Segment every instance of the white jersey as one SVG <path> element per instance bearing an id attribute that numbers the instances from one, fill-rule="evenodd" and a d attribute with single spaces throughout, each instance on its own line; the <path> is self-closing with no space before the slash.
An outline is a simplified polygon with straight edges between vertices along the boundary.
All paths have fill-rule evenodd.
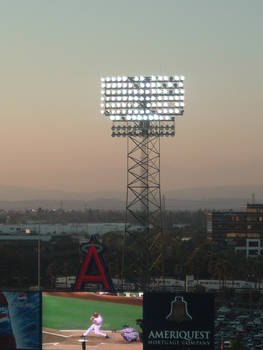
<path id="1" fill-rule="evenodd" d="M 101 315 L 96 316 L 98 317 L 94 317 L 94 321 L 93 322 L 97 325 L 102 325 L 103 321 L 103 319 Z"/>
<path id="2" fill-rule="evenodd" d="M 106 337 L 108 336 L 104 333 L 100 331 L 100 329 L 103 323 L 103 319 L 101 315 L 96 316 L 98 317 L 93 317 L 92 325 L 89 327 L 83 335 L 86 336 L 88 336 L 93 330 L 95 334 L 95 335 L 104 336 L 102 337 Z"/>

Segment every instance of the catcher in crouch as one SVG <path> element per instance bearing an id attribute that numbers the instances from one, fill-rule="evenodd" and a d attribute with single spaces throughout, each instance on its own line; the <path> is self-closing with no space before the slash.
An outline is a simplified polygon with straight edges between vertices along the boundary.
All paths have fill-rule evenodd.
<path id="1" fill-rule="evenodd" d="M 91 317 L 90 319 L 92 324 L 91 325 L 84 333 L 83 335 L 84 337 L 88 336 L 93 330 L 96 335 L 106 337 L 104 338 L 108 338 L 110 337 L 106 334 L 100 331 L 101 325 L 102 327 L 103 320 L 102 316 L 98 313 L 94 313 Z"/>
<path id="2" fill-rule="evenodd" d="M 127 343 L 131 343 L 131 342 L 139 340 L 139 334 L 136 329 L 129 327 L 129 325 L 123 325 L 121 332 L 122 337 L 123 337 L 126 342 Z"/>

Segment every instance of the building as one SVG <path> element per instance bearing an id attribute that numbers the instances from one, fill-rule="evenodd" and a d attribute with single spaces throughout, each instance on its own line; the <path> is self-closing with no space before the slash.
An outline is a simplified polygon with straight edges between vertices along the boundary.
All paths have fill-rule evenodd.
<path id="1" fill-rule="evenodd" d="M 209 239 L 217 245 L 222 247 L 227 246 L 231 246 L 237 252 L 243 252 L 248 257 L 255 257 L 259 255 L 263 255 L 263 204 L 247 204 L 245 210 L 236 212 L 237 211 L 213 211 L 208 213 L 207 220 L 207 230 Z"/>
<path id="2" fill-rule="evenodd" d="M 52 224 L 40 223 L 30 222 L 32 223 L 20 224 L 6 224 L 0 223 L 0 240 L 34 240 L 39 239 L 42 241 L 49 241 L 53 238 L 60 237 L 71 236 L 75 237 L 79 239 L 87 239 L 87 235 L 95 234 L 98 235 L 103 235 L 110 232 L 117 232 L 122 233 L 125 229 L 125 223 L 60 223 Z M 142 230 L 142 227 L 133 225 L 134 230 L 138 231 Z"/>

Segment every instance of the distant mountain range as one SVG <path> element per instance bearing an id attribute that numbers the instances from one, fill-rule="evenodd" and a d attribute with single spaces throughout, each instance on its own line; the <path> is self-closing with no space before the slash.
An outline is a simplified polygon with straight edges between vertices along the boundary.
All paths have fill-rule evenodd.
<path id="1" fill-rule="evenodd" d="M 57 190 L 44 190 L 31 188 L 7 186 L 0 186 L 0 209 L 28 209 L 40 207 L 45 208 L 51 208 L 78 209 L 91 208 L 121 210 L 125 209 L 125 192 L 109 191 L 104 192 L 100 191 L 91 193 L 80 192 L 69 192 Z M 263 202 L 263 185 L 252 186 L 229 186 L 207 187 L 193 188 L 165 191 L 165 205 L 166 209 L 183 210 L 213 209 L 230 209 L 239 210 L 248 202 L 252 202 L 254 193 L 256 203 Z"/>

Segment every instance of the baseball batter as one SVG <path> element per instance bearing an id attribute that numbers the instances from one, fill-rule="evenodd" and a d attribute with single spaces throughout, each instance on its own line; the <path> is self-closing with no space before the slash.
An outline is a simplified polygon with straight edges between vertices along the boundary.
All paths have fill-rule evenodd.
<path id="1" fill-rule="evenodd" d="M 94 313 L 90 319 L 92 324 L 91 325 L 85 332 L 83 335 L 84 337 L 88 336 L 93 330 L 96 335 L 106 337 L 104 338 L 108 338 L 110 337 L 106 334 L 100 331 L 100 329 L 103 323 L 103 319 L 101 315 L 98 313 Z"/>

